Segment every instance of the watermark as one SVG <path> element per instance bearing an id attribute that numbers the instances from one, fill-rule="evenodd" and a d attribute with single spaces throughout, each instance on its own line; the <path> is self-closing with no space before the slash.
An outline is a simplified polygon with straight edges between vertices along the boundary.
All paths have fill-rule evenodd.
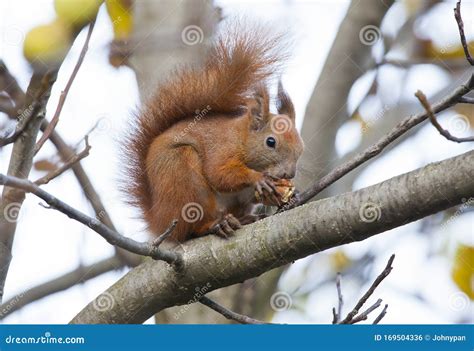
<path id="1" fill-rule="evenodd" d="M 181 33 L 181 38 L 184 44 L 191 46 L 202 43 L 204 38 L 204 34 L 202 29 L 199 26 L 195 25 L 189 25 L 184 28 Z"/>
<path id="2" fill-rule="evenodd" d="M 458 134 L 462 134 L 466 132 L 470 129 L 470 125 L 469 120 L 466 116 L 460 114 L 451 117 L 448 122 L 448 129 L 451 133 L 456 135 Z"/>
<path id="3" fill-rule="evenodd" d="M 52 336 L 50 332 L 45 332 L 44 335 L 36 337 L 30 336 L 26 337 L 22 336 L 23 337 L 16 337 L 9 334 L 5 339 L 5 343 L 8 344 L 85 344 L 85 337 L 56 337 Z"/>
<path id="4" fill-rule="evenodd" d="M 363 122 L 362 133 L 366 133 L 367 132 L 381 119 L 382 119 L 389 109 L 389 107 L 388 105 L 384 105 L 382 109 L 378 112 L 377 113 L 374 118 L 369 119 L 371 120 L 365 121 Z"/>
<path id="5" fill-rule="evenodd" d="M 469 298 L 465 293 L 461 292 L 456 292 L 452 294 L 451 294 L 449 298 L 449 304 L 448 304 L 450 309 L 456 312 L 459 312 L 467 308 L 469 304 Z"/>
<path id="6" fill-rule="evenodd" d="M 101 294 L 93 301 L 93 308 L 99 312 L 103 312 L 109 310 L 113 308 L 115 304 L 115 300 L 113 296 L 109 292 L 105 292 Z"/>
<path id="7" fill-rule="evenodd" d="M 374 25 L 366 25 L 360 30 L 359 34 L 359 38 L 362 44 L 366 45 L 371 46 L 375 44 L 379 41 L 381 37 L 381 33 L 380 29 L 376 26 Z"/>
<path id="8" fill-rule="evenodd" d="M 11 223 L 15 223 L 19 221 L 22 204 L 20 203 L 14 202 L 5 206 L 4 211 L 4 217 L 7 222 Z"/>
<path id="9" fill-rule="evenodd" d="M 14 25 L 8 25 L 0 29 L 1 33 L 2 31 L 1 41 L 4 45 L 9 46 L 21 46 L 25 39 L 25 34 L 21 28 L 21 27 Z"/>
<path id="10" fill-rule="evenodd" d="M 285 311 L 290 309 L 292 305 L 292 299 L 290 295 L 286 292 L 282 291 L 278 291 L 271 296 L 270 301 L 270 305 L 273 310 L 277 312 L 280 312 Z"/>
<path id="11" fill-rule="evenodd" d="M 365 202 L 367 203 L 363 203 L 359 210 L 359 216 L 362 221 L 366 223 L 371 223 L 379 220 L 381 216 L 381 210 L 380 206 L 374 203 L 370 202 Z"/>
<path id="12" fill-rule="evenodd" d="M 453 221 L 465 212 L 472 206 L 474 205 L 474 198 L 470 197 L 469 199 L 464 198 L 462 199 L 462 203 L 452 216 L 450 216 L 448 220 L 444 223 L 443 223 L 442 227 L 446 227 L 447 226 Z"/>
<path id="13" fill-rule="evenodd" d="M 184 206 L 183 207 L 181 211 L 181 216 L 183 220 L 189 223 L 194 223 L 198 221 L 203 220 L 202 219 L 204 215 L 204 210 L 202 206 L 198 203 L 194 202 L 189 202 L 191 203 L 188 203 Z"/>
<path id="14" fill-rule="evenodd" d="M 196 287 L 195 289 L 195 293 L 193 296 L 193 298 L 188 301 L 187 304 L 181 307 L 178 312 L 177 311 L 174 315 L 175 320 L 179 320 L 183 314 L 184 315 L 189 309 L 191 304 L 198 302 L 203 296 L 209 292 L 211 287 L 212 287 L 210 283 L 208 282 L 207 284 L 202 287 Z"/>
<path id="15" fill-rule="evenodd" d="M 211 106 L 207 105 L 204 109 L 199 110 L 198 108 L 195 112 L 194 119 L 190 122 L 188 124 L 179 134 L 174 137 L 174 141 L 178 143 L 183 138 L 195 127 L 198 122 L 212 110 Z"/>
<path id="16" fill-rule="evenodd" d="M 270 125 L 272 132 L 276 134 L 282 134 L 289 131 L 293 128 L 293 124 L 292 120 L 288 117 L 283 115 L 278 115 L 271 119 Z"/>

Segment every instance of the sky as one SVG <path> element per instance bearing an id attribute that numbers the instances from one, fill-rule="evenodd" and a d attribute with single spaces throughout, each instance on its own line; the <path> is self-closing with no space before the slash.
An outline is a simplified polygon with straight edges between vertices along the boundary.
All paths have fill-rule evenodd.
<path id="1" fill-rule="evenodd" d="M 82 163 L 91 177 L 116 225 L 121 232 L 137 240 L 147 240 L 147 234 L 135 211 L 125 204 L 117 188 L 119 171 L 122 167 L 118 148 L 127 121 L 140 102 L 134 73 L 126 67 L 115 69 L 108 64 L 107 47 L 113 36 L 111 25 L 103 9 L 101 9 L 86 58 L 72 86 L 57 129 L 65 139 L 75 146 L 97 122 L 99 127 L 90 135 L 91 153 Z M 450 277 L 450 264 L 457 242 L 473 243 L 474 221 L 472 212 L 437 228 L 430 241 L 420 231 L 421 223 L 411 224 L 359 243 L 347 245 L 343 249 L 354 260 L 371 250 L 377 252 L 374 272 L 381 271 L 391 253 L 396 252 L 395 270 L 377 292 L 391 307 L 384 323 L 452 323 L 461 315 L 474 312 L 470 301 L 460 294 Z M 13 251 L 13 258 L 6 286 L 5 299 L 75 268 L 80 264 L 89 264 L 113 254 L 113 248 L 94 232 L 56 211 L 38 206 L 40 200 L 29 194 L 21 210 Z M 290 26 L 295 32 L 296 46 L 283 78 L 286 88 L 294 100 L 297 112 L 297 124 L 301 126 L 306 105 L 346 9 L 349 1 L 221 1 L 221 5 L 225 13 L 251 16 Z M 441 138 L 433 128 L 425 126 L 411 138 L 390 151 L 366 168 L 354 185 L 355 190 L 417 168 L 425 164 L 459 154 L 469 149 L 468 145 L 456 145 Z M 24 89 L 27 85 L 32 71 L 22 54 L 22 44 L 26 33 L 35 26 L 52 20 L 54 16 L 53 2 L 44 0 L 0 0 L 0 55 Z M 84 306 L 124 274 L 125 270 L 108 273 L 63 292 L 49 296 L 24 308 L 5 319 L 5 323 L 66 323 Z M 277 313 L 273 321 L 289 323 L 329 323 L 332 317 L 330 309 L 337 298 L 334 286 L 328 285 L 314 291 L 302 302 L 296 297 L 293 302 L 301 307 Z M 423 89 L 430 97 L 449 83 L 449 77 L 442 71 L 429 65 L 410 70 L 397 100 L 412 99 L 415 89 Z M 278 289 L 291 294 L 303 284 L 327 271 L 328 255 L 316 255 L 293 264 L 281 280 Z M 93 213 L 70 171 L 43 188 L 89 215 Z M 63 88 L 75 64 L 85 38 L 82 31 L 64 62 L 49 102 L 47 118 L 51 118 Z M 348 123 L 337 133 L 336 146 L 340 158 L 354 149 L 360 139 L 360 131 L 354 124 Z M 425 21 L 416 25 L 419 30 L 433 30 L 441 44 L 450 45 L 456 25 L 434 25 Z M 405 15 L 404 7 L 399 2 L 391 11 L 389 19 L 381 28 L 388 33 L 397 29 Z M 349 302 L 361 295 L 361 287 L 350 276 L 343 280 L 344 293 Z M 369 102 L 364 108 L 371 114 L 387 102 L 395 104 L 393 90 L 384 86 L 381 91 L 386 100 Z M 370 78 L 369 74 L 360 79 L 349 100 L 349 107 L 357 105 Z M 452 20 L 451 3 L 436 8 L 430 15 L 432 22 L 444 23 L 446 15 Z M 380 73 L 379 80 L 401 80 L 398 69 L 387 69 Z M 10 148 L 5 148 L 0 153 L 0 172 L 6 172 Z M 56 151 L 48 142 L 37 159 L 54 157 Z M 471 20 L 466 20 L 466 33 L 474 33 L 472 3 L 467 2 Z M 35 179 L 44 174 L 33 169 L 30 179 Z M 438 252 L 428 258 L 419 252 Z M 427 302 L 423 304 L 417 296 L 422 296 Z M 449 123 L 448 113 L 442 123 Z"/>

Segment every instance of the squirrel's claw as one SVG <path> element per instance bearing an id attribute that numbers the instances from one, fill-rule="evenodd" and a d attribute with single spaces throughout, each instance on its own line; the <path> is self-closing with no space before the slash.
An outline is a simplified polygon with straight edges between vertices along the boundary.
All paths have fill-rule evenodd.
<path id="1" fill-rule="evenodd" d="M 276 205 L 279 206 L 281 202 L 278 196 L 278 193 L 275 185 L 272 179 L 268 178 L 269 177 L 265 177 L 261 180 L 256 182 L 255 187 L 257 195 L 257 200 L 260 201 L 266 199 L 271 200 L 268 202 L 271 202 Z"/>
<path id="2" fill-rule="evenodd" d="M 241 228 L 242 228 L 242 224 L 240 222 L 235 216 L 231 214 L 227 214 L 222 220 L 215 225 L 212 231 L 215 234 L 221 237 L 226 239 L 233 235 L 235 231 Z"/>

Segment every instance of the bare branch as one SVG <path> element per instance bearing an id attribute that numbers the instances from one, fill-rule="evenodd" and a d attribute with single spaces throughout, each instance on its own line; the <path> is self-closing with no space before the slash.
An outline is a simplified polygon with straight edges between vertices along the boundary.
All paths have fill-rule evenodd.
<path id="1" fill-rule="evenodd" d="M 65 274 L 50 281 L 40 284 L 17 295 L 8 300 L 0 306 L 0 319 L 2 319 L 16 311 L 31 303 L 53 294 L 70 288 L 78 284 L 81 284 L 102 274 L 124 267 L 124 265 L 118 257 L 113 256 L 87 266 L 81 266 Z"/>
<path id="2" fill-rule="evenodd" d="M 338 307 L 337 314 L 335 308 L 333 308 L 333 314 L 334 318 L 333 320 L 333 324 L 336 324 L 340 322 L 342 316 L 343 298 L 341 287 L 341 274 L 339 271 L 336 276 L 336 285 L 338 297 Z"/>
<path id="3" fill-rule="evenodd" d="M 0 59 L 0 91 L 5 91 L 13 101 L 17 110 L 17 111 L 23 107 L 25 100 L 25 94 L 19 85 L 17 81 L 12 75 L 5 64 L 3 60 Z"/>
<path id="4" fill-rule="evenodd" d="M 69 169 L 75 164 L 81 160 L 88 156 L 91 148 L 88 141 L 88 137 L 86 134 L 85 139 L 85 149 L 78 154 L 73 155 L 73 157 L 58 168 L 54 170 L 42 177 L 33 182 L 37 185 L 44 185 L 48 183 L 52 180 L 59 176 Z"/>
<path id="5" fill-rule="evenodd" d="M 236 313 L 220 305 L 204 295 L 199 301 L 202 304 L 210 308 L 224 316 L 226 318 L 237 322 L 243 324 L 269 324 L 262 321 L 254 319 L 250 317 Z"/>
<path id="6" fill-rule="evenodd" d="M 378 324 L 386 314 L 388 308 L 388 304 L 386 304 L 381 312 L 376 318 L 373 323 L 374 324 Z"/>
<path id="7" fill-rule="evenodd" d="M 452 135 L 439 124 L 433 111 L 424 93 L 420 89 L 414 94 L 418 99 L 426 111 L 429 117 L 431 124 L 437 129 L 439 133 L 447 139 L 459 143 L 466 142 L 470 142 L 474 141 L 474 137 L 459 138 Z"/>
<path id="8" fill-rule="evenodd" d="M 70 89 L 79 70 L 82 64 L 88 49 L 89 42 L 94 28 L 95 22 L 95 17 L 90 23 L 86 39 L 83 46 L 77 62 L 67 83 L 65 89 L 61 93 L 57 107 L 54 115 L 51 121 L 39 140 L 36 144 L 35 149 L 35 154 L 39 151 L 49 137 L 56 126 L 59 120 L 60 115 L 66 99 Z"/>
<path id="9" fill-rule="evenodd" d="M 157 248 L 162 244 L 164 240 L 165 240 L 171 235 L 175 228 L 178 222 L 178 220 L 174 219 L 170 225 L 165 231 L 165 232 L 152 241 L 152 245 Z"/>
<path id="10" fill-rule="evenodd" d="M 349 323 L 350 324 L 355 324 L 362 321 L 366 320 L 368 317 L 368 315 L 380 306 L 382 302 L 382 299 L 378 299 L 375 303 L 366 310 L 353 318 Z"/>
<path id="11" fill-rule="evenodd" d="M 342 177 L 362 164 L 380 154 L 386 147 L 405 133 L 425 120 L 429 117 L 427 113 L 423 113 L 407 117 L 403 120 L 387 134 L 385 135 L 377 142 L 351 159 L 337 167 L 311 186 L 297 197 L 295 197 L 277 211 L 282 212 L 305 203 Z M 458 103 L 459 99 L 474 89 L 474 75 L 471 74 L 469 80 L 464 84 L 453 90 L 450 94 L 440 101 L 432 106 L 434 113 L 441 112 Z"/>
<path id="12" fill-rule="evenodd" d="M 461 0 L 459 0 L 456 5 L 454 9 L 454 15 L 458 26 L 460 37 L 460 38 L 464 51 L 467 61 L 469 62 L 471 66 L 474 66 L 474 59 L 471 57 L 466 39 L 464 31 L 464 25 L 461 14 Z"/>
<path id="13" fill-rule="evenodd" d="M 347 315 L 345 319 L 340 322 L 342 324 L 347 324 L 351 323 L 351 322 L 368 299 L 374 292 L 378 286 L 390 273 L 392 269 L 392 265 L 395 255 L 393 254 L 389 259 L 385 268 L 377 277 L 368 290 L 361 298 L 357 303 L 353 310 Z"/>
<path id="14" fill-rule="evenodd" d="M 181 268 L 182 260 L 181 255 L 176 252 L 160 249 L 149 243 L 138 242 L 113 231 L 98 220 L 90 217 L 68 205 L 40 188 L 35 184 L 30 181 L 0 174 L 0 184 L 19 189 L 34 194 L 43 200 L 53 208 L 65 214 L 69 217 L 89 227 L 100 235 L 111 244 L 122 248 L 137 254 L 145 256 L 149 256 L 157 260 L 162 260 L 172 265 L 177 268 Z"/>
<path id="15" fill-rule="evenodd" d="M 474 98 L 470 97 L 467 97 L 463 96 L 465 97 L 460 97 L 458 101 L 460 103 L 470 104 L 474 104 Z"/>

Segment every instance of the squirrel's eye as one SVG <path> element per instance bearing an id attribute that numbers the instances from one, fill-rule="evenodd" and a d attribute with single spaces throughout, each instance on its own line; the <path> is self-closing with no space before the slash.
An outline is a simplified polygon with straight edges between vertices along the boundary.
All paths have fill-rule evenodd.
<path id="1" fill-rule="evenodd" d="M 271 148 L 275 148 L 276 144 L 276 141 L 274 137 L 268 137 L 266 140 L 266 145 Z"/>

